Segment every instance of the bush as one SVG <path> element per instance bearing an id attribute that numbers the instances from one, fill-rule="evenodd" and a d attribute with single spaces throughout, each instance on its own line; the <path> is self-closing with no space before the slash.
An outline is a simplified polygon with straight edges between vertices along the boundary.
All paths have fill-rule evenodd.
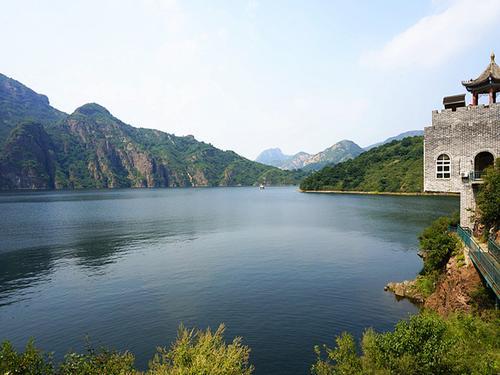
<path id="1" fill-rule="evenodd" d="M 127 352 L 122 353 L 114 351 L 110 351 L 103 349 L 96 351 L 90 349 L 87 354 L 70 353 L 66 355 L 64 361 L 61 365 L 57 374 L 62 375 L 71 375 L 76 374 L 89 375 L 98 374 L 117 375 L 134 374 L 137 372 L 134 368 L 134 357 L 131 353 Z"/>
<path id="2" fill-rule="evenodd" d="M 421 272 L 422 275 L 426 275 L 432 272 L 441 270 L 446 264 L 452 254 L 460 248 L 460 243 L 454 234 L 448 233 L 449 226 L 455 224 L 456 217 L 441 217 L 433 222 L 430 226 L 425 229 L 419 237 L 420 247 L 423 252 L 424 266 Z"/>
<path id="3" fill-rule="evenodd" d="M 317 362 L 312 367 L 312 373 L 319 375 L 339 374 L 343 374 L 347 375 L 360 373 L 362 369 L 361 361 L 357 354 L 355 339 L 349 333 L 343 333 L 342 335 L 336 338 L 336 346 L 333 350 L 324 345 L 323 347 L 326 353 L 326 358 L 322 359 L 322 352 L 319 346 L 315 346 L 315 351 L 318 358 Z M 333 368 L 336 372 L 331 372 Z"/>
<path id="4" fill-rule="evenodd" d="M 223 341 L 224 325 L 220 325 L 216 332 L 212 333 L 209 328 L 206 332 L 200 331 L 188 330 L 181 326 L 179 330 L 177 340 L 170 350 L 163 348 L 158 348 L 158 352 L 150 364 L 150 369 L 147 374 L 155 375 L 157 374 L 168 375 L 195 374 L 232 375 L 250 375 L 253 371 L 253 366 L 249 365 L 249 357 L 250 349 L 246 346 L 242 345 L 241 338 L 235 338 L 231 344 L 228 345 Z"/>
<path id="5" fill-rule="evenodd" d="M 416 289 L 425 297 L 428 297 L 435 291 L 437 283 L 439 279 L 440 273 L 437 271 L 433 271 L 424 275 L 420 275 L 416 277 L 415 284 Z"/>
<path id="6" fill-rule="evenodd" d="M 23 353 L 18 353 L 9 342 L 3 342 L 0 348 L 0 374 L 19 375 L 23 374 L 40 375 L 52 374 L 53 372 L 52 358 L 50 354 L 46 354 L 35 347 L 33 340 L 30 340 L 27 344 Z"/>
<path id="7" fill-rule="evenodd" d="M 346 374 L 404 374 L 408 375 L 433 374 L 497 374 L 500 369 L 500 344 L 498 328 L 498 317 L 484 322 L 481 318 L 468 315 L 455 315 L 446 320 L 433 313 L 426 312 L 413 316 L 408 320 L 400 321 L 392 332 L 377 333 L 370 329 L 365 332 L 361 341 L 362 356 L 357 355 L 357 348 L 353 337 L 343 333 L 336 341 L 336 348 L 323 347 L 328 358 L 324 359 L 320 350 L 316 347 L 318 359 L 311 369 L 313 375 Z"/>
<path id="8" fill-rule="evenodd" d="M 109 351 L 104 349 L 97 351 L 89 349 L 87 354 L 70 353 L 66 355 L 63 362 L 56 369 L 52 363 L 52 357 L 35 348 L 33 340 L 28 342 L 24 352 L 18 353 L 9 342 L 4 342 L 0 348 L 0 374 L 19 375 L 152 375 L 176 375 L 193 374 L 230 375 L 251 375 L 253 368 L 249 363 L 249 357 L 250 349 L 246 346 L 242 345 L 241 338 L 235 338 L 230 344 L 226 344 L 223 338 L 224 326 L 220 325 L 217 331 L 213 332 L 209 329 L 205 331 L 188 330 L 182 326 L 179 328 L 177 340 L 169 349 L 159 347 L 145 374 L 134 369 L 134 356 L 128 352 Z"/>

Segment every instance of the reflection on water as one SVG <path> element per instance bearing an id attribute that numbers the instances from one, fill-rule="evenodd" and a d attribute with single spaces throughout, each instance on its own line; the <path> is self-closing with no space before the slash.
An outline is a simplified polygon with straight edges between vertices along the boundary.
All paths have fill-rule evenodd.
<path id="1" fill-rule="evenodd" d="M 313 344 L 330 342 L 334 335 L 346 329 L 360 336 L 364 328 L 390 329 L 394 323 L 417 309 L 406 301 L 398 302 L 382 288 L 389 281 L 413 277 L 422 264 L 416 254 L 417 234 L 435 217 L 452 212 L 458 205 L 457 199 L 441 197 L 397 197 L 299 194 L 292 188 L 273 188 L 262 191 L 251 188 L 213 189 L 170 189 L 0 194 L 0 340 L 9 338 L 19 347 L 30 337 L 35 336 L 39 345 L 61 357 L 69 349 L 81 349 L 87 333 L 95 343 L 134 351 L 139 366 L 145 366 L 157 345 L 166 345 L 174 339 L 178 324 L 203 327 L 227 323 L 229 336 L 241 335 L 252 348 L 252 360 L 259 374 L 304 374 L 314 359 Z"/>

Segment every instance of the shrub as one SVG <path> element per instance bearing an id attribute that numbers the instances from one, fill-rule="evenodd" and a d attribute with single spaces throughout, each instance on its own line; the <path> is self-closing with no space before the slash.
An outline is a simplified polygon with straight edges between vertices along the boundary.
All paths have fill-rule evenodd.
<path id="1" fill-rule="evenodd" d="M 326 358 L 323 358 L 324 356 L 319 346 L 314 347 L 318 360 L 312 367 L 312 373 L 318 375 L 341 374 L 347 375 L 360 373 L 362 369 L 361 361 L 357 354 L 355 341 L 351 334 L 343 333 L 342 335 L 336 338 L 336 346 L 333 350 L 324 345 L 323 347 L 326 353 Z"/>
<path id="2" fill-rule="evenodd" d="M 71 375 L 75 374 L 88 375 L 98 374 L 117 375 L 135 374 L 137 372 L 134 368 L 134 357 L 131 353 L 127 352 L 122 353 L 114 351 L 110 351 L 103 349 L 96 351 L 89 349 L 88 353 L 84 354 L 70 353 L 66 355 L 64 361 L 60 366 L 58 373 L 60 375 Z"/>
<path id="3" fill-rule="evenodd" d="M 420 247 L 423 252 L 424 266 L 420 274 L 425 275 L 437 270 L 441 270 L 446 264 L 451 256 L 460 246 L 459 242 L 455 235 L 448 232 L 448 229 L 450 225 L 454 224 L 456 218 L 442 217 L 433 222 L 430 226 L 425 229 L 419 237 Z"/>
<path id="4" fill-rule="evenodd" d="M 362 355 L 357 355 L 357 348 L 352 336 L 344 334 L 337 338 L 335 348 L 331 349 L 325 346 L 324 350 L 327 354 L 327 358 L 323 359 L 317 346 L 318 359 L 311 369 L 313 375 L 346 374 L 403 374 L 407 375 L 440 374 L 497 374 L 500 369 L 500 344 L 498 328 L 499 321 L 497 317 L 486 320 L 470 315 L 455 315 L 446 320 L 433 313 L 424 312 L 399 322 L 391 332 L 377 333 L 371 329 L 365 332 L 361 341 Z"/>
<path id="5" fill-rule="evenodd" d="M 190 374 L 231 375 L 251 375 L 253 371 L 253 366 L 249 364 L 249 357 L 250 349 L 242 343 L 241 338 L 235 338 L 229 345 L 224 342 L 224 325 L 220 325 L 214 333 L 209 329 L 205 331 L 193 330 L 188 330 L 182 326 L 179 328 L 177 340 L 170 349 L 158 348 L 155 356 L 149 365 L 149 369 L 145 373 L 134 370 L 134 356 L 128 352 L 109 351 L 105 349 L 97 351 L 90 348 L 86 354 L 68 353 L 57 369 L 52 365 L 52 357 L 35 348 L 33 341 L 29 341 L 24 352 L 18 353 L 9 342 L 4 342 L 0 347 L 0 374 L 19 375 L 151 375 L 186 375 Z"/>
<path id="6" fill-rule="evenodd" d="M 418 275 L 415 281 L 415 286 L 418 291 L 425 297 L 430 296 L 435 290 L 440 274 L 438 271 L 433 271 L 423 275 Z"/>
<path id="7" fill-rule="evenodd" d="M 237 337 L 228 345 L 224 342 L 223 335 L 226 328 L 221 324 L 217 330 L 213 332 L 209 329 L 205 331 L 200 331 L 188 330 L 182 326 L 179 329 L 177 339 L 173 346 L 168 350 L 165 348 L 158 348 L 158 352 L 150 363 L 150 369 L 147 373 L 152 375 L 161 374 L 169 375 L 194 374 L 235 375 L 250 375 L 253 371 L 253 366 L 249 365 L 249 357 L 250 349 L 242 344 L 241 338 Z"/>
<path id="8" fill-rule="evenodd" d="M 0 374 L 6 374 L 13 375 L 20 374 L 40 375 L 53 374 L 53 368 L 51 354 L 46 354 L 35 347 L 33 340 L 29 340 L 23 353 L 18 353 L 9 342 L 3 342 L 0 348 Z"/>

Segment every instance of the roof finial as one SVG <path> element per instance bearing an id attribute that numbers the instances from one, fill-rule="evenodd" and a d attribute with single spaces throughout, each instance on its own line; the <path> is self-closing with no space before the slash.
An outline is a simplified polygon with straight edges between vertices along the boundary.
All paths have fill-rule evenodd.
<path id="1" fill-rule="evenodd" d="M 492 50 L 490 57 L 491 59 L 491 63 L 495 63 L 495 54 Z"/>

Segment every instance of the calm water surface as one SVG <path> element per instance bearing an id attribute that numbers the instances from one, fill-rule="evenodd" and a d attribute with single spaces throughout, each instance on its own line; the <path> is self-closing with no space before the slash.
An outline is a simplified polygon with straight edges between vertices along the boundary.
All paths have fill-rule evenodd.
<path id="1" fill-rule="evenodd" d="M 418 310 L 405 300 L 399 302 L 382 288 L 389 281 L 412 278 L 422 265 L 417 255 L 417 235 L 432 219 L 458 209 L 458 199 L 442 197 L 407 197 L 301 194 L 293 188 L 271 188 L 261 191 L 255 188 L 215 188 L 211 189 L 182 189 L 28 193 L 0 194 L 0 340 L 8 339 L 21 348 L 32 335 L 40 347 L 55 352 L 58 359 L 69 349 L 83 350 L 87 334 L 95 346 L 103 345 L 134 351 L 138 366 L 144 368 L 157 346 L 168 345 L 174 340 L 179 323 L 203 328 L 224 322 L 227 326 L 227 338 L 241 336 L 252 349 L 251 358 L 258 374 L 306 374 L 314 359 L 313 344 L 331 343 L 335 335 L 347 330 L 359 336 L 366 326 L 388 331 L 399 320 Z"/>

